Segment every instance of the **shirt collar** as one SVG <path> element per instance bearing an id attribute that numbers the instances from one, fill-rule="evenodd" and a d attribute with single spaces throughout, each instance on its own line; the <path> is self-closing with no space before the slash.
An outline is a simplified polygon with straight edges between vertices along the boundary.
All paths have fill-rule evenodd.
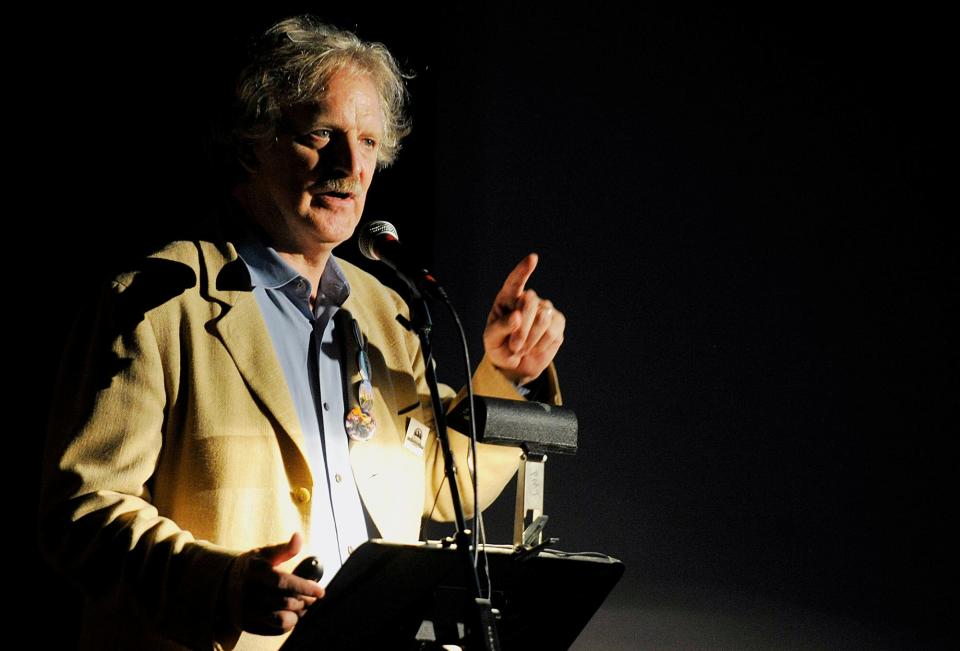
<path id="1" fill-rule="evenodd" d="M 271 247 L 264 245 L 261 240 L 245 225 L 235 243 L 237 253 L 248 269 L 253 287 L 259 286 L 268 289 L 281 290 L 299 279 L 309 285 L 309 280 L 305 279 L 294 269 Z M 349 283 L 335 257 L 331 255 L 321 277 L 320 292 L 323 296 L 322 302 L 339 306 L 347 299 L 350 293 Z"/>

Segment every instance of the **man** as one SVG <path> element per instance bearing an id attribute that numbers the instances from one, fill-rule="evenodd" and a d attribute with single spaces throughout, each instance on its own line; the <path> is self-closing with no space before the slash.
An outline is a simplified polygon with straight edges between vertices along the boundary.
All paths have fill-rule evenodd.
<path id="1" fill-rule="evenodd" d="M 175 242 L 149 258 L 137 271 L 120 276 L 104 293 L 95 319 L 83 320 L 66 354 L 51 424 L 42 501 L 42 545 L 51 562 L 81 583 L 88 596 L 82 643 L 88 648 L 277 648 L 307 607 L 324 594 L 320 585 L 288 573 L 306 553 L 321 557 L 327 581 L 356 545 L 373 535 L 400 541 L 417 540 L 421 517 L 452 518 L 417 339 L 395 320 L 407 310 L 402 300 L 359 269 L 330 256 L 334 247 L 349 238 L 358 224 L 376 168 L 391 163 L 406 129 L 403 81 L 387 49 L 304 17 L 278 23 L 261 39 L 237 87 L 237 112 L 230 132 L 243 173 L 234 189 L 231 213 L 195 240 Z M 525 286 L 537 262 L 532 254 L 513 269 L 496 298 L 484 332 L 485 353 L 473 380 L 478 394 L 519 398 L 518 387 L 538 381 L 547 399 L 557 399 L 555 378 L 547 370 L 563 338 L 564 316 Z M 479 506 L 487 506 L 509 480 L 518 463 L 516 449 L 479 446 Z M 452 443 L 460 468 L 467 468 L 467 438 L 452 431 Z M 474 495 L 465 471 L 457 479 L 468 508 Z"/>

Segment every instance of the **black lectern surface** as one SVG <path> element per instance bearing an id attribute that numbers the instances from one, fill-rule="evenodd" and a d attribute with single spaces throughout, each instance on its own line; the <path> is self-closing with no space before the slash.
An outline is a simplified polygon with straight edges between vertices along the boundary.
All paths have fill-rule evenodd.
<path id="1" fill-rule="evenodd" d="M 470 595 L 464 579 L 463 561 L 454 548 L 432 543 L 408 545 L 372 540 L 357 548 L 330 583 L 325 598 L 317 602 L 301 620 L 282 648 L 288 651 L 320 651 L 370 649 L 410 650 L 422 648 L 419 639 L 435 639 L 437 643 L 455 644 L 466 616 L 464 605 Z M 486 546 L 493 592 L 493 606 L 500 611 L 498 630 L 502 650 L 538 649 L 546 651 L 568 649 L 625 571 L 621 561 L 601 554 L 571 554 L 550 550 L 520 560 L 509 546 Z"/>

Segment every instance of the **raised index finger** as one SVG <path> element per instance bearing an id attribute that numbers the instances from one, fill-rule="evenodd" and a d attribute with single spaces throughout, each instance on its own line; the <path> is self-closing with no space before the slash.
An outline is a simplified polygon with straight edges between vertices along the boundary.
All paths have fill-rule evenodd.
<path id="1" fill-rule="evenodd" d="M 535 253 L 530 253 L 511 271 L 497 295 L 495 300 L 499 304 L 506 304 L 512 308 L 519 297 L 523 294 L 526 284 L 536 267 L 538 262 L 538 255 Z"/>

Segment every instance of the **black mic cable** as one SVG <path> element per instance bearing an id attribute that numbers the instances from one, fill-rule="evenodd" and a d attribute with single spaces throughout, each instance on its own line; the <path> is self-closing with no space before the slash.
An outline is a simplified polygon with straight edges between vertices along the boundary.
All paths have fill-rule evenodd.
<path id="1" fill-rule="evenodd" d="M 452 315 L 460 336 L 465 367 L 470 430 L 470 455 L 473 460 L 473 469 L 468 468 L 472 483 L 474 507 L 473 512 L 474 525 L 472 534 L 473 542 L 473 563 L 475 568 L 479 567 L 480 541 L 482 526 L 482 515 L 479 508 L 477 473 L 479 462 L 477 455 L 476 419 L 474 409 L 474 395 L 468 342 L 459 316 L 444 290 L 428 270 L 414 261 L 400 243 L 397 230 L 390 222 L 380 220 L 367 223 L 361 230 L 358 243 L 361 253 L 369 259 L 381 261 L 393 270 L 411 289 L 415 299 L 422 293 L 432 296 L 444 304 Z M 488 563 L 485 551 L 483 553 L 488 596 L 492 594 Z"/>

